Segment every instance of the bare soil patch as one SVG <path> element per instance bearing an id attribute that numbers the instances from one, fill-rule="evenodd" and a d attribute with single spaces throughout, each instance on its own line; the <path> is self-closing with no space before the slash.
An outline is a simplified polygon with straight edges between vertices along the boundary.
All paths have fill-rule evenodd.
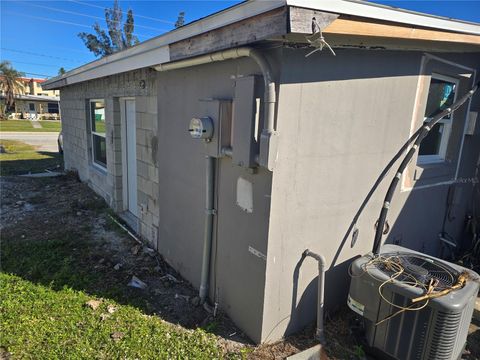
<path id="1" fill-rule="evenodd" d="M 55 178 L 0 177 L 1 203 L 0 226 L 2 237 L 2 271 L 14 274 L 33 282 L 47 285 L 60 289 L 66 286 L 76 290 L 81 290 L 101 298 L 114 300 L 119 303 L 134 306 L 148 315 L 155 315 L 168 322 L 187 329 L 201 328 L 217 336 L 217 344 L 221 347 L 226 358 L 263 359 L 281 359 L 315 345 L 313 325 L 301 333 L 276 343 L 254 346 L 226 315 L 219 311 L 215 316 L 198 304 L 197 291 L 165 262 L 160 255 L 146 245 L 140 245 L 113 222 L 109 216 L 115 216 L 107 207 L 103 200 L 86 185 L 80 182 L 72 174 Z M 339 312 L 327 315 L 326 326 L 327 343 L 322 359 L 366 359 L 361 338 L 361 322 L 345 307 Z M 478 323 L 473 322 L 465 359 L 479 359 L 480 343 Z M 127 286 L 133 281 L 139 287 Z"/>

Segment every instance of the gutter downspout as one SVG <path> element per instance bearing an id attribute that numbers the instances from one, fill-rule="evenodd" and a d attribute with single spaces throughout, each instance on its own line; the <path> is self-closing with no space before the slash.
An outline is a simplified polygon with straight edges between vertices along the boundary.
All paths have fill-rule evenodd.
<path id="1" fill-rule="evenodd" d="M 308 256 L 314 258 L 318 263 L 318 268 L 319 272 L 318 279 L 318 288 L 317 311 L 317 322 L 316 333 L 315 338 L 323 345 L 325 344 L 324 323 L 323 316 L 324 318 L 324 291 L 325 279 L 326 261 L 325 256 L 314 253 L 307 249 L 304 251 L 303 255 L 307 257 Z"/>
<path id="2" fill-rule="evenodd" d="M 258 50 L 248 47 L 241 47 L 237 48 L 221 51 L 193 58 L 154 66 L 154 69 L 158 71 L 167 71 L 227 60 L 243 57 L 249 57 L 257 63 L 262 73 L 264 81 L 264 126 L 260 138 L 260 153 L 258 159 L 259 165 L 266 168 L 271 171 L 274 169 L 277 153 L 277 149 L 278 143 L 277 138 L 277 134 L 274 128 L 275 124 L 275 111 L 277 99 L 275 82 L 273 78 L 271 67 L 266 59 Z"/>

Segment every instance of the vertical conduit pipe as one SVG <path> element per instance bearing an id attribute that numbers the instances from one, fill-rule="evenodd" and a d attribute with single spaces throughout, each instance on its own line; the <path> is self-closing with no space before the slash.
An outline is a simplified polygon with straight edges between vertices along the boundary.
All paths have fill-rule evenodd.
<path id="1" fill-rule="evenodd" d="M 316 338 L 321 344 L 325 344 L 324 323 L 324 295 L 325 279 L 326 261 L 325 256 L 314 253 L 307 249 L 304 251 L 303 255 L 307 257 L 311 257 L 317 260 L 319 273 L 318 276 L 318 288 L 317 311 L 317 317 Z"/>
<path id="2" fill-rule="evenodd" d="M 205 210 L 204 240 L 203 245 L 202 267 L 201 272 L 201 281 L 199 291 L 199 296 L 201 304 L 205 303 L 208 294 L 210 270 L 210 257 L 212 244 L 213 228 L 213 217 L 215 213 L 214 204 L 214 188 L 215 184 L 214 180 L 215 174 L 215 158 L 206 155 L 206 187 Z"/>
<path id="3" fill-rule="evenodd" d="M 274 128 L 276 100 L 276 87 L 273 77 L 271 68 L 267 60 L 259 51 L 249 47 L 239 47 L 197 57 L 157 65 L 153 68 L 158 71 L 167 71 L 195 66 L 203 64 L 245 57 L 249 57 L 255 61 L 259 67 L 262 73 L 265 85 L 264 98 L 264 125 L 260 139 L 260 153 L 258 157 L 260 165 L 272 171 L 273 169 L 276 157 L 276 140 L 273 138 L 276 133 Z M 213 217 L 215 211 L 213 207 L 214 191 L 214 158 L 207 157 L 206 194 L 206 208 L 203 252 L 200 289 L 199 296 L 202 303 L 206 300 L 208 292 L 210 265 L 210 256 L 212 241 Z M 231 156 L 231 150 L 226 148 L 224 155 Z"/>

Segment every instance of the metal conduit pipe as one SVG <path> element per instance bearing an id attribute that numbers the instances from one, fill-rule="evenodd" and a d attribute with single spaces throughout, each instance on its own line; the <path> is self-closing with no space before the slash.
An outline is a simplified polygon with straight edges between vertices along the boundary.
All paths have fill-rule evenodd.
<path id="1" fill-rule="evenodd" d="M 273 170 L 276 157 L 277 144 L 273 138 L 276 134 L 274 127 L 275 121 L 275 110 L 277 98 L 276 93 L 276 87 L 274 82 L 271 68 L 267 60 L 258 50 L 248 47 L 241 47 L 222 51 L 193 58 L 154 66 L 155 70 L 160 71 L 167 71 L 195 66 L 203 64 L 234 59 L 242 57 L 249 57 L 255 61 L 259 67 L 263 75 L 265 91 L 264 92 L 264 125 L 260 139 L 260 153 L 258 159 L 259 165 L 265 167 L 270 170 Z"/>
<path id="2" fill-rule="evenodd" d="M 318 288 L 317 311 L 317 324 L 315 337 L 321 344 L 325 344 L 326 341 L 324 331 L 324 295 L 325 279 L 326 261 L 325 256 L 314 253 L 307 249 L 303 254 L 306 257 L 311 257 L 318 261 L 318 272 L 319 270 L 318 279 Z"/>
<path id="3" fill-rule="evenodd" d="M 249 47 L 241 47 L 239 48 L 231 49 L 192 58 L 164 64 L 159 64 L 153 68 L 158 71 L 167 71 L 195 66 L 219 61 L 223 61 L 243 57 L 249 57 L 255 61 L 259 67 L 263 75 L 265 91 L 264 94 L 264 125 L 260 139 L 260 153 L 258 157 L 258 164 L 270 170 L 273 170 L 276 158 L 277 144 L 273 136 L 276 135 L 274 128 L 276 100 L 276 87 L 272 75 L 271 67 L 265 58 L 259 51 Z M 201 303 L 205 303 L 208 294 L 211 256 L 211 251 L 213 232 L 213 217 L 215 213 L 214 206 L 214 173 L 215 159 L 212 157 L 207 157 L 206 164 L 206 205 L 203 252 L 201 275 L 201 280 L 199 292 L 199 296 Z M 222 151 L 224 156 L 232 156 L 232 148 L 226 148 Z"/>
<path id="4" fill-rule="evenodd" d="M 212 244 L 213 224 L 213 217 L 215 213 L 214 204 L 214 190 L 215 182 L 214 184 L 215 172 L 215 158 L 206 155 L 206 187 L 205 210 L 204 240 L 203 245 L 202 267 L 201 272 L 201 279 L 199 291 L 199 296 L 201 304 L 205 303 L 208 294 L 210 270 L 210 257 Z"/>

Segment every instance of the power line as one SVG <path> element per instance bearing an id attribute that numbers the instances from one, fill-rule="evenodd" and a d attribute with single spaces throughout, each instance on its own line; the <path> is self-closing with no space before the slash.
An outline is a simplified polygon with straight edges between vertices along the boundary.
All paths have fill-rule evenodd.
<path id="1" fill-rule="evenodd" d="M 47 21 L 65 24 L 78 26 L 88 28 L 90 29 L 91 27 L 87 25 L 77 23 L 66 21 L 54 19 L 47 18 L 43 17 L 35 16 L 19 13 L 8 11 L 3 11 L 3 13 L 15 15 L 20 16 L 37 19 Z"/>
<path id="2" fill-rule="evenodd" d="M 147 16 L 145 16 L 136 14 L 133 16 L 140 18 L 142 18 L 150 20 L 168 24 L 172 25 L 175 24 L 174 22 L 160 19 Z M 105 7 L 84 2 L 75 0 L 68 0 L 68 1 L 91 7 L 103 9 L 104 11 Z"/>
<path id="3" fill-rule="evenodd" d="M 3 13 L 9 14 L 26 17 L 36 19 L 47 21 L 64 24 L 78 26 L 86 28 L 91 29 L 91 26 L 72 22 L 68 21 L 54 19 L 48 18 L 29 15 L 13 12 L 7 11 L 3 11 Z M 147 35 L 135 33 L 136 36 L 141 37 L 147 38 L 151 38 L 154 36 L 150 35 Z"/>
<path id="4" fill-rule="evenodd" d="M 46 9 L 63 13 L 86 17 L 100 20 L 104 20 L 106 19 L 98 16 L 90 15 L 78 12 L 67 10 L 40 5 L 31 3 L 32 2 L 27 2 L 26 5 Z M 158 31 L 162 32 L 170 30 L 168 29 L 162 29 L 146 26 L 136 24 L 133 26 L 140 28 L 142 28 L 155 31 Z M 112 22 L 118 23 L 122 23 L 119 21 L 112 20 Z"/>
<path id="5" fill-rule="evenodd" d="M 76 49 L 66 47 L 56 46 L 48 46 L 42 45 L 44 48 L 57 49 L 57 50 L 60 49 L 66 50 L 83 54 L 87 54 L 91 55 L 92 53 L 88 51 Z"/>
<path id="6" fill-rule="evenodd" d="M 49 77 L 53 77 L 57 75 L 52 75 L 40 74 L 36 73 L 22 72 L 25 74 L 31 75 L 40 76 L 48 78 Z"/>
<path id="7" fill-rule="evenodd" d="M 4 51 L 14 52 L 24 54 L 30 55 L 43 57 L 50 58 L 54 59 L 67 61 L 76 62 L 82 63 L 82 61 L 65 58 L 39 53 L 21 50 L 1 47 L 0 49 Z"/>
<path id="8" fill-rule="evenodd" d="M 36 63 L 26 62 L 21 61 L 11 60 L 12 63 L 16 63 L 30 65 L 40 66 L 51 67 L 59 68 L 59 65 L 47 64 Z"/>

